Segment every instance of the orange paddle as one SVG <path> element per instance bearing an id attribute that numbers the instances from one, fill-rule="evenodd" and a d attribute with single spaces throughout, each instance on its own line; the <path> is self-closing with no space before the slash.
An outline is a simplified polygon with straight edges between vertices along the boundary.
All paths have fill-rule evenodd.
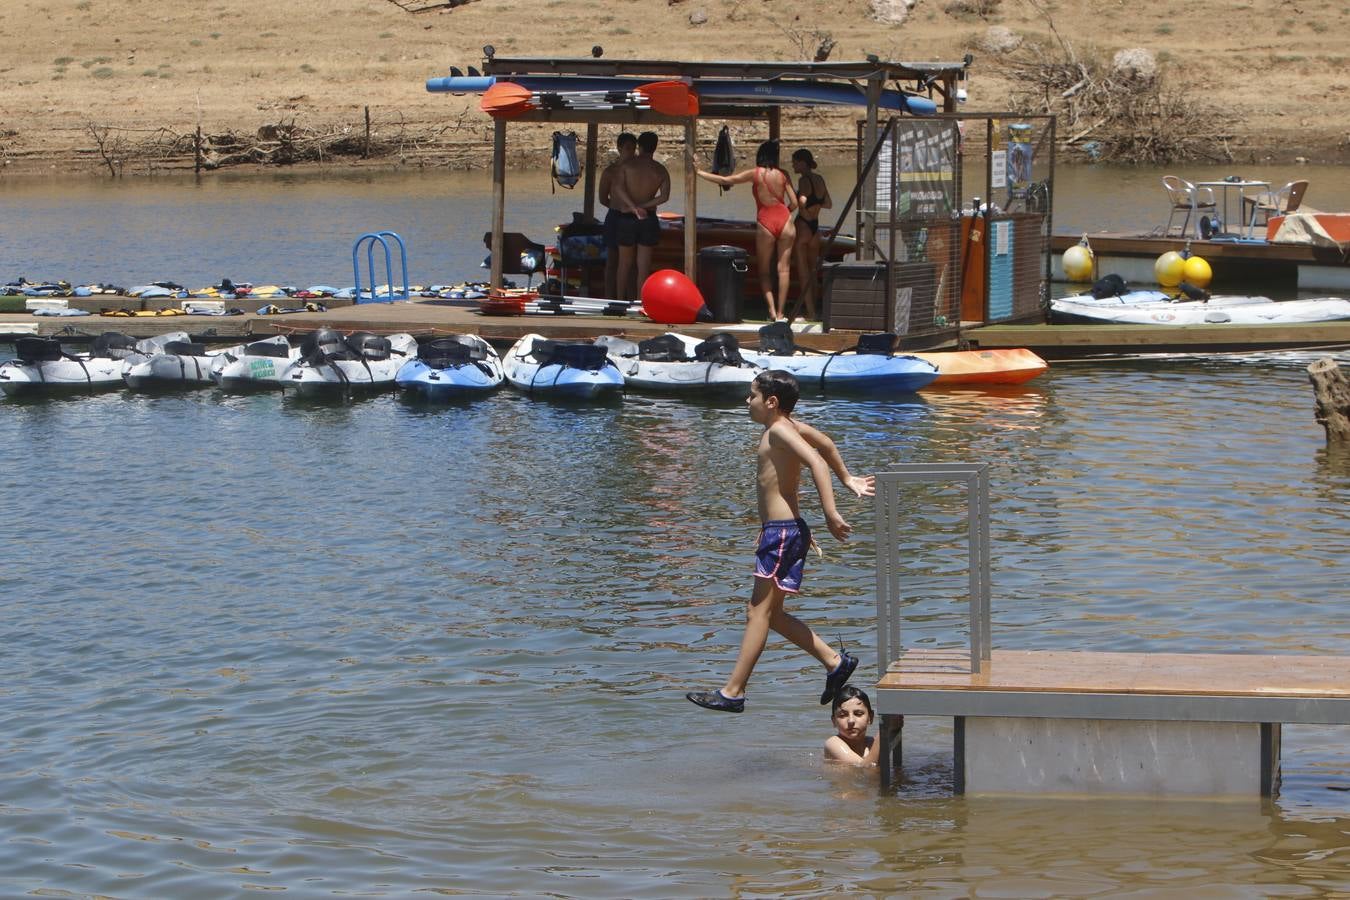
<path id="1" fill-rule="evenodd" d="M 634 89 L 635 93 L 645 98 L 653 110 L 667 115 L 680 116 L 697 114 L 697 98 L 691 93 L 687 84 L 680 81 L 660 81 L 641 85 Z"/>
<path id="2" fill-rule="evenodd" d="M 532 108 L 531 102 L 532 91 L 513 82 L 497 82 L 484 93 L 480 102 L 480 109 L 490 115 L 501 117 L 509 117 L 518 115 Z"/>

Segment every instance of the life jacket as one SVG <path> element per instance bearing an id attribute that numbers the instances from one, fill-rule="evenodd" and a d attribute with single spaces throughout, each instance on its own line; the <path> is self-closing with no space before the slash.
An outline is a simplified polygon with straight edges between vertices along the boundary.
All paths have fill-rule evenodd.
<path id="1" fill-rule="evenodd" d="M 739 352 L 739 345 L 737 339 L 731 333 L 719 332 L 712 335 L 707 339 L 695 346 L 694 353 L 696 360 L 730 366 L 739 366 L 744 365 L 744 361 Z"/>
<path id="2" fill-rule="evenodd" d="M 897 335 L 893 333 L 871 333 L 860 335 L 855 349 L 856 353 L 861 354 L 890 355 L 893 351 Z"/>
<path id="3" fill-rule="evenodd" d="M 655 362 L 683 362 L 689 359 L 683 342 L 676 336 L 666 334 L 644 340 L 638 343 L 639 358 L 644 361 Z"/>
<path id="4" fill-rule="evenodd" d="M 797 353 L 792 331 L 788 323 L 784 322 L 775 322 L 759 328 L 759 350 L 763 354 L 790 356 Z"/>
<path id="5" fill-rule="evenodd" d="M 723 125 L 719 132 L 714 151 L 711 170 L 714 174 L 726 176 L 732 174 L 735 170 L 735 153 L 728 126 Z M 719 193 L 727 189 L 719 187 Z"/>
<path id="6" fill-rule="evenodd" d="M 1090 291 L 1091 295 L 1097 299 L 1103 299 L 1115 296 L 1120 296 L 1128 292 L 1128 286 L 1126 282 L 1120 275 L 1112 273 L 1104 276 L 1093 284 Z"/>
<path id="7" fill-rule="evenodd" d="M 551 173 L 555 183 L 569 189 L 575 187 L 582 177 L 582 173 L 576 147 L 577 139 L 576 133 L 555 131 L 552 136 Z"/>

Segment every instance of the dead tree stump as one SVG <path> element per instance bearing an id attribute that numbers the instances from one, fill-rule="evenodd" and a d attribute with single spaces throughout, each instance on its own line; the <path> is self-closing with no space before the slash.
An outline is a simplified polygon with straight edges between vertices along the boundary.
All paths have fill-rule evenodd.
<path id="1" fill-rule="evenodd" d="M 1350 383 L 1335 361 L 1329 357 L 1320 359 L 1309 365 L 1307 370 L 1315 391 L 1316 407 L 1315 412 L 1316 420 L 1324 426 L 1328 443 L 1350 443 Z"/>

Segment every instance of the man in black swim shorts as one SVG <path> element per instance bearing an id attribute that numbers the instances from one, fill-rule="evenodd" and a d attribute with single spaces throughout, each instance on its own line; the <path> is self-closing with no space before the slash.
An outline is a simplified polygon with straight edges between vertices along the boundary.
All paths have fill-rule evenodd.
<path id="1" fill-rule="evenodd" d="M 620 257 L 617 275 L 619 299 L 631 301 L 635 299 L 629 279 L 636 261 L 636 286 L 638 293 L 651 272 L 653 253 L 660 237 L 660 226 L 656 209 L 670 197 L 670 177 L 666 168 L 653 158 L 659 139 L 654 132 L 648 131 L 638 135 L 638 153 L 621 166 L 614 181 L 612 194 L 616 201 L 616 208 L 623 211 L 615 223 Z"/>

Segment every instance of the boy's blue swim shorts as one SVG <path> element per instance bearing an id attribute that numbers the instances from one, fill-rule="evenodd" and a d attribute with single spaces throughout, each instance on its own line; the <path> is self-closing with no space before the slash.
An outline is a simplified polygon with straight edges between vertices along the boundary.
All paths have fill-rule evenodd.
<path id="1" fill-rule="evenodd" d="M 805 520 L 800 518 L 793 520 L 766 521 L 762 526 L 756 557 L 755 577 L 772 579 L 781 590 L 791 593 L 799 592 L 803 578 L 804 562 L 811 543 L 811 532 Z"/>

